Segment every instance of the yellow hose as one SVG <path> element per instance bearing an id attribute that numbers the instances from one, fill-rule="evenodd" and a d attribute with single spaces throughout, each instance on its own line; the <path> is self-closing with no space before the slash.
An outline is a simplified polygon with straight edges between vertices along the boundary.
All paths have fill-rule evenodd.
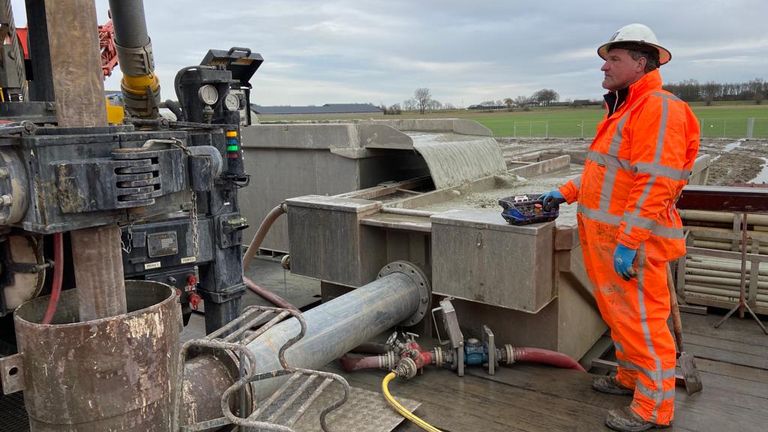
<path id="1" fill-rule="evenodd" d="M 411 421 L 424 430 L 431 432 L 441 432 L 441 431 L 423 420 L 409 411 L 394 399 L 394 398 L 390 393 L 388 387 L 389 382 L 393 380 L 396 376 L 394 372 L 390 372 L 382 381 L 382 391 L 387 402 L 405 418 Z"/>

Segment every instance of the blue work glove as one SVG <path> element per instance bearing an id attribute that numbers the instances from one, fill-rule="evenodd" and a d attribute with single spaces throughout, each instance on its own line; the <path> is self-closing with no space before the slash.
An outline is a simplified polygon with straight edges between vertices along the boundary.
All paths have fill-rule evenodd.
<path id="1" fill-rule="evenodd" d="M 637 252 L 637 249 L 631 249 L 621 244 L 618 244 L 614 253 L 614 268 L 617 274 L 621 276 L 625 280 L 629 280 L 636 275 L 633 265 Z"/>
<path id="2" fill-rule="evenodd" d="M 550 211 L 553 209 L 558 208 L 560 204 L 566 201 L 562 194 L 561 194 L 559 190 L 555 189 L 543 194 L 539 198 L 542 202 L 543 207 L 545 211 Z"/>

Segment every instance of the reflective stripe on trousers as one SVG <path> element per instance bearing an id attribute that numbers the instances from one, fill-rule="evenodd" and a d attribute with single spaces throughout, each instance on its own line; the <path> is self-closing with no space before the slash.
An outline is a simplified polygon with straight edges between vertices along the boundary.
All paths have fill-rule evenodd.
<path id="1" fill-rule="evenodd" d="M 631 407 L 641 418 L 660 424 L 669 424 L 674 412 L 674 393 L 676 353 L 674 341 L 667 325 L 669 314 L 669 293 L 666 283 L 666 263 L 646 260 L 636 264 L 638 276 L 626 282 L 613 271 L 613 255 L 616 245 L 615 234 L 618 229 L 616 225 L 587 219 L 582 212 L 579 216 L 579 234 L 582 240 L 591 239 L 595 244 L 584 244 L 583 248 L 585 268 L 595 287 L 595 297 L 602 316 L 611 330 L 611 336 L 616 345 L 619 364 L 617 379 L 622 385 L 636 390 Z"/>

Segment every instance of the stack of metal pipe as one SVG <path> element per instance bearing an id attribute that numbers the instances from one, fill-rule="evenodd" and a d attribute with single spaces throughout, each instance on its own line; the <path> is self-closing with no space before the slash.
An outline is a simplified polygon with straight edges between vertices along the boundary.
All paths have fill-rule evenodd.
<path id="1" fill-rule="evenodd" d="M 685 228 L 689 233 L 688 243 L 690 251 L 685 259 L 684 275 L 678 276 L 678 285 L 684 281 L 683 287 L 678 286 L 678 291 L 688 303 L 727 307 L 738 302 L 742 278 L 741 249 L 742 245 L 741 214 L 737 213 L 690 210 L 680 210 Z M 747 263 L 745 267 L 747 301 L 760 313 L 768 313 L 768 215 L 756 214 L 747 214 Z M 721 254 L 706 255 L 695 252 L 698 248 L 725 252 Z M 754 271 L 756 277 L 751 276 Z"/>

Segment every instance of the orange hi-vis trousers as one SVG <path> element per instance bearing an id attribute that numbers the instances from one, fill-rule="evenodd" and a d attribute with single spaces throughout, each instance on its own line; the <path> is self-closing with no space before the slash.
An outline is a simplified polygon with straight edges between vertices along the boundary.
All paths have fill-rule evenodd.
<path id="1" fill-rule="evenodd" d="M 637 276 L 626 282 L 613 269 L 613 256 L 616 245 L 616 228 L 606 225 L 597 229 L 605 235 L 605 241 L 583 247 L 586 270 L 595 287 L 595 295 L 600 312 L 610 329 L 619 365 L 617 379 L 621 385 L 635 390 L 631 409 L 645 420 L 664 425 L 669 424 L 674 414 L 676 347 L 667 323 L 670 312 L 670 299 L 667 284 L 666 269 L 667 263 L 649 259 L 639 251 L 636 263 Z M 583 222 L 579 216 L 580 238 L 586 238 Z M 597 228 L 592 220 L 589 228 Z M 639 257 L 646 257 L 641 263 Z"/>

